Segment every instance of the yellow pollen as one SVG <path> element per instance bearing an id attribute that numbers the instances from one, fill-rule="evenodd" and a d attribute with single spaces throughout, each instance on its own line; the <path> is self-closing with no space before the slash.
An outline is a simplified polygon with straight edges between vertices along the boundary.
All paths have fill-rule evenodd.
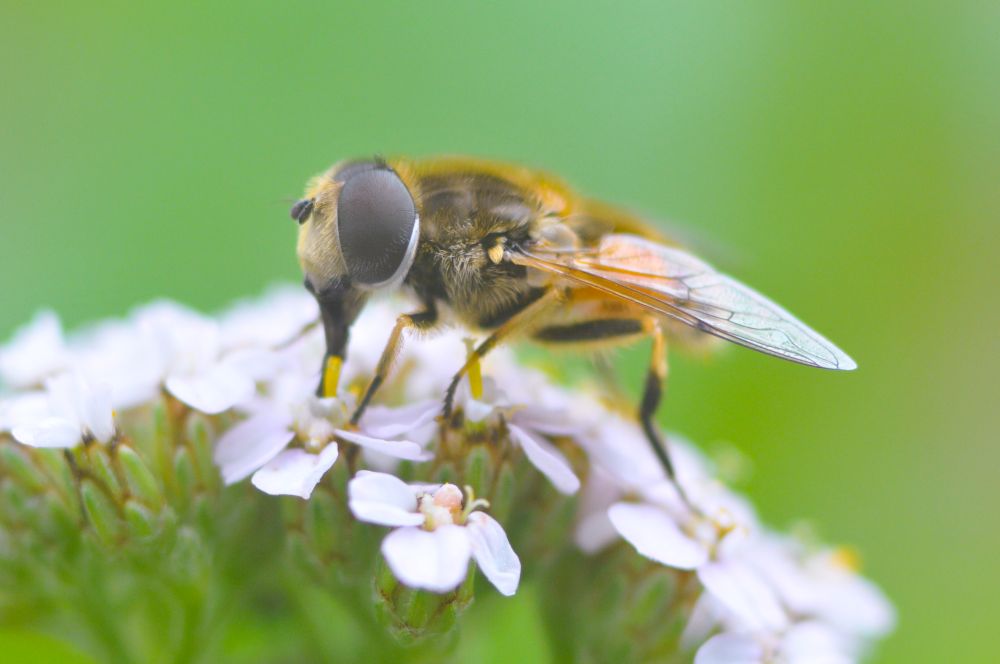
<path id="1" fill-rule="evenodd" d="M 336 356 L 332 356 L 327 359 L 324 371 L 323 384 L 323 398 L 329 398 L 336 397 L 342 365 L 342 358 Z"/>

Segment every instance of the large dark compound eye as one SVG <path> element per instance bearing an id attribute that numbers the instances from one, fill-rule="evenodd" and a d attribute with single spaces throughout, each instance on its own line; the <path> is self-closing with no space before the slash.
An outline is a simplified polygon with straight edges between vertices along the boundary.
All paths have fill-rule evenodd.
<path id="1" fill-rule="evenodd" d="M 337 210 L 340 247 L 352 281 L 361 286 L 374 287 L 389 285 L 403 278 L 412 263 L 419 233 L 418 219 L 414 202 L 406 186 L 394 171 L 383 166 L 369 169 L 361 169 L 349 174 L 339 195 Z"/>

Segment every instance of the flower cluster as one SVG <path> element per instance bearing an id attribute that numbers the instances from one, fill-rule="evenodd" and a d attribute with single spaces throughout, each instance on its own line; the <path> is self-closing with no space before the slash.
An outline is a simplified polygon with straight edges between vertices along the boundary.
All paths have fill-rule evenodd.
<path id="1" fill-rule="evenodd" d="M 685 498 L 664 474 L 636 422 L 592 393 L 558 387 L 544 373 L 520 364 L 510 350 L 498 349 L 485 361 L 482 395 L 460 386 L 453 420 L 440 422 L 441 397 L 467 349 L 462 333 L 452 330 L 410 343 L 399 358 L 393 378 L 356 427 L 348 423 L 357 399 L 373 372 L 395 318 L 390 304 L 371 304 L 354 327 L 337 398 L 314 397 L 324 347 L 315 304 L 301 289 L 282 288 L 211 318 L 166 301 L 142 307 L 123 320 L 103 323 L 66 337 L 55 314 L 42 312 L 0 350 L 0 438 L 30 448 L 113 449 L 135 435 L 124 425 L 130 414 L 163 401 L 211 419 L 217 433 L 211 455 L 226 486 L 248 481 L 262 493 L 310 501 L 325 482 L 343 497 L 346 519 L 391 529 L 380 542 L 381 558 L 401 587 L 441 594 L 460 593 L 471 583 L 470 561 L 503 596 L 515 594 L 523 573 L 515 542 L 529 551 L 524 573 L 545 569 L 559 556 L 575 555 L 593 567 L 609 560 L 610 550 L 676 576 L 676 611 L 686 611 L 674 648 L 695 655 L 696 662 L 855 661 L 894 626 L 893 610 L 877 588 L 855 572 L 849 554 L 771 531 L 761 523 L 748 501 L 719 482 L 708 459 L 673 435 L 670 440 Z M 545 512 L 568 512 L 568 532 L 536 526 L 504 532 Z M 342 467 L 347 486 L 335 487 L 334 464 Z M 339 546 L 350 555 L 350 541 Z M 564 537 L 554 544 L 546 535 Z"/>

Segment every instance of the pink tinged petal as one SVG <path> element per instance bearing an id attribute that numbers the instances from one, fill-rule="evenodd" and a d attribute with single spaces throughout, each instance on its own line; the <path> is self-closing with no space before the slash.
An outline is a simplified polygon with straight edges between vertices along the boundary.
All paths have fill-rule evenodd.
<path id="1" fill-rule="evenodd" d="M 642 555 L 662 564 L 679 569 L 695 569 L 705 564 L 708 560 L 708 553 L 704 546 L 684 534 L 670 516 L 661 509 L 650 505 L 620 502 L 611 506 L 608 511 L 608 516 L 618 533 Z"/>
<path id="2" fill-rule="evenodd" d="M 271 460 L 288 445 L 294 437 L 294 433 L 289 429 L 290 422 L 287 416 L 271 411 L 267 411 L 240 423 L 225 432 L 216 445 L 214 453 L 214 461 L 220 468 L 225 484 L 232 484 L 245 478 Z"/>
<path id="3" fill-rule="evenodd" d="M 434 421 L 441 409 L 441 403 L 437 400 L 429 400 L 397 408 L 393 408 L 382 406 L 372 406 L 368 408 L 359 426 L 367 434 L 375 438 L 388 439 L 408 433 Z"/>
<path id="4" fill-rule="evenodd" d="M 426 461 L 434 456 L 430 453 L 425 451 L 413 441 L 401 440 L 396 441 L 370 437 L 358 433 L 338 429 L 335 433 L 339 438 L 368 449 L 401 459 L 417 461 Z"/>
<path id="5" fill-rule="evenodd" d="M 697 652 L 694 660 L 694 664 L 762 664 L 765 660 L 765 653 L 763 647 L 755 639 L 748 635 L 724 633 L 715 636 L 708 640 Z"/>
<path id="6" fill-rule="evenodd" d="M 78 425 L 74 422 L 65 419 L 49 417 L 42 420 L 35 424 L 25 425 L 15 427 L 12 434 L 21 443 L 32 447 L 43 448 L 72 448 L 81 442 L 82 434 Z"/>
<path id="7" fill-rule="evenodd" d="M 516 425 L 510 423 L 508 427 L 511 434 L 518 442 L 528 459 L 540 472 L 546 476 L 557 490 L 566 495 L 575 493 L 580 488 L 580 481 L 573 472 L 567 460 L 554 446 Z"/>
<path id="8" fill-rule="evenodd" d="M 467 573 L 471 547 L 467 534 L 461 526 L 447 525 L 431 531 L 411 527 L 394 530 L 383 541 L 381 549 L 387 563 L 397 578 L 407 586 L 442 593 L 452 590 L 462 583 Z"/>
<path id="9" fill-rule="evenodd" d="M 415 490 L 394 476 L 389 474 L 365 471 L 360 471 L 348 484 L 349 507 L 356 518 L 362 521 L 387 526 L 417 526 L 424 524 L 424 515 L 417 512 L 417 502 Z"/>
<path id="10" fill-rule="evenodd" d="M 202 372 L 192 375 L 177 375 L 169 377 L 166 382 L 166 387 L 176 398 L 195 409 L 207 414 L 219 414 L 250 398 L 255 390 L 255 384 L 251 378 L 231 366 L 224 364 L 214 364 Z"/>
<path id="11" fill-rule="evenodd" d="M 281 452 L 252 476 L 252 484 L 265 493 L 272 495 L 289 495 L 308 499 L 323 476 L 334 464 L 338 456 L 338 446 L 332 442 L 318 454 L 309 453 L 302 449 L 287 449 Z"/>
<path id="12" fill-rule="evenodd" d="M 698 576 L 708 592 L 729 612 L 748 629 L 754 631 L 780 631 L 788 625 L 788 618 L 772 588 L 768 585 L 746 565 L 737 560 L 730 560 L 703 565 L 698 570 Z"/>
<path id="13" fill-rule="evenodd" d="M 521 574 L 521 562 L 512 548 L 502 526 L 490 516 L 481 512 L 473 512 L 468 518 L 466 529 L 473 556 L 479 568 L 491 583 L 504 595 L 511 596 L 516 592 Z"/>

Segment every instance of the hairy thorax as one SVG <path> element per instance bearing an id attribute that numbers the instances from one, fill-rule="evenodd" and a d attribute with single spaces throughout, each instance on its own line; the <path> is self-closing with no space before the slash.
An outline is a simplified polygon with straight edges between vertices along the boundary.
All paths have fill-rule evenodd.
<path id="1" fill-rule="evenodd" d="M 500 236 L 517 241 L 527 241 L 533 220 L 540 214 L 539 203 L 523 190 L 501 179 L 486 175 L 430 176 L 420 181 L 419 202 L 421 218 L 421 237 L 416 259 L 406 280 L 422 299 L 444 305 L 466 326 L 474 328 L 493 328 L 536 297 L 535 290 L 525 278 L 525 268 L 506 262 L 496 263 L 490 260 L 487 252 Z"/>

